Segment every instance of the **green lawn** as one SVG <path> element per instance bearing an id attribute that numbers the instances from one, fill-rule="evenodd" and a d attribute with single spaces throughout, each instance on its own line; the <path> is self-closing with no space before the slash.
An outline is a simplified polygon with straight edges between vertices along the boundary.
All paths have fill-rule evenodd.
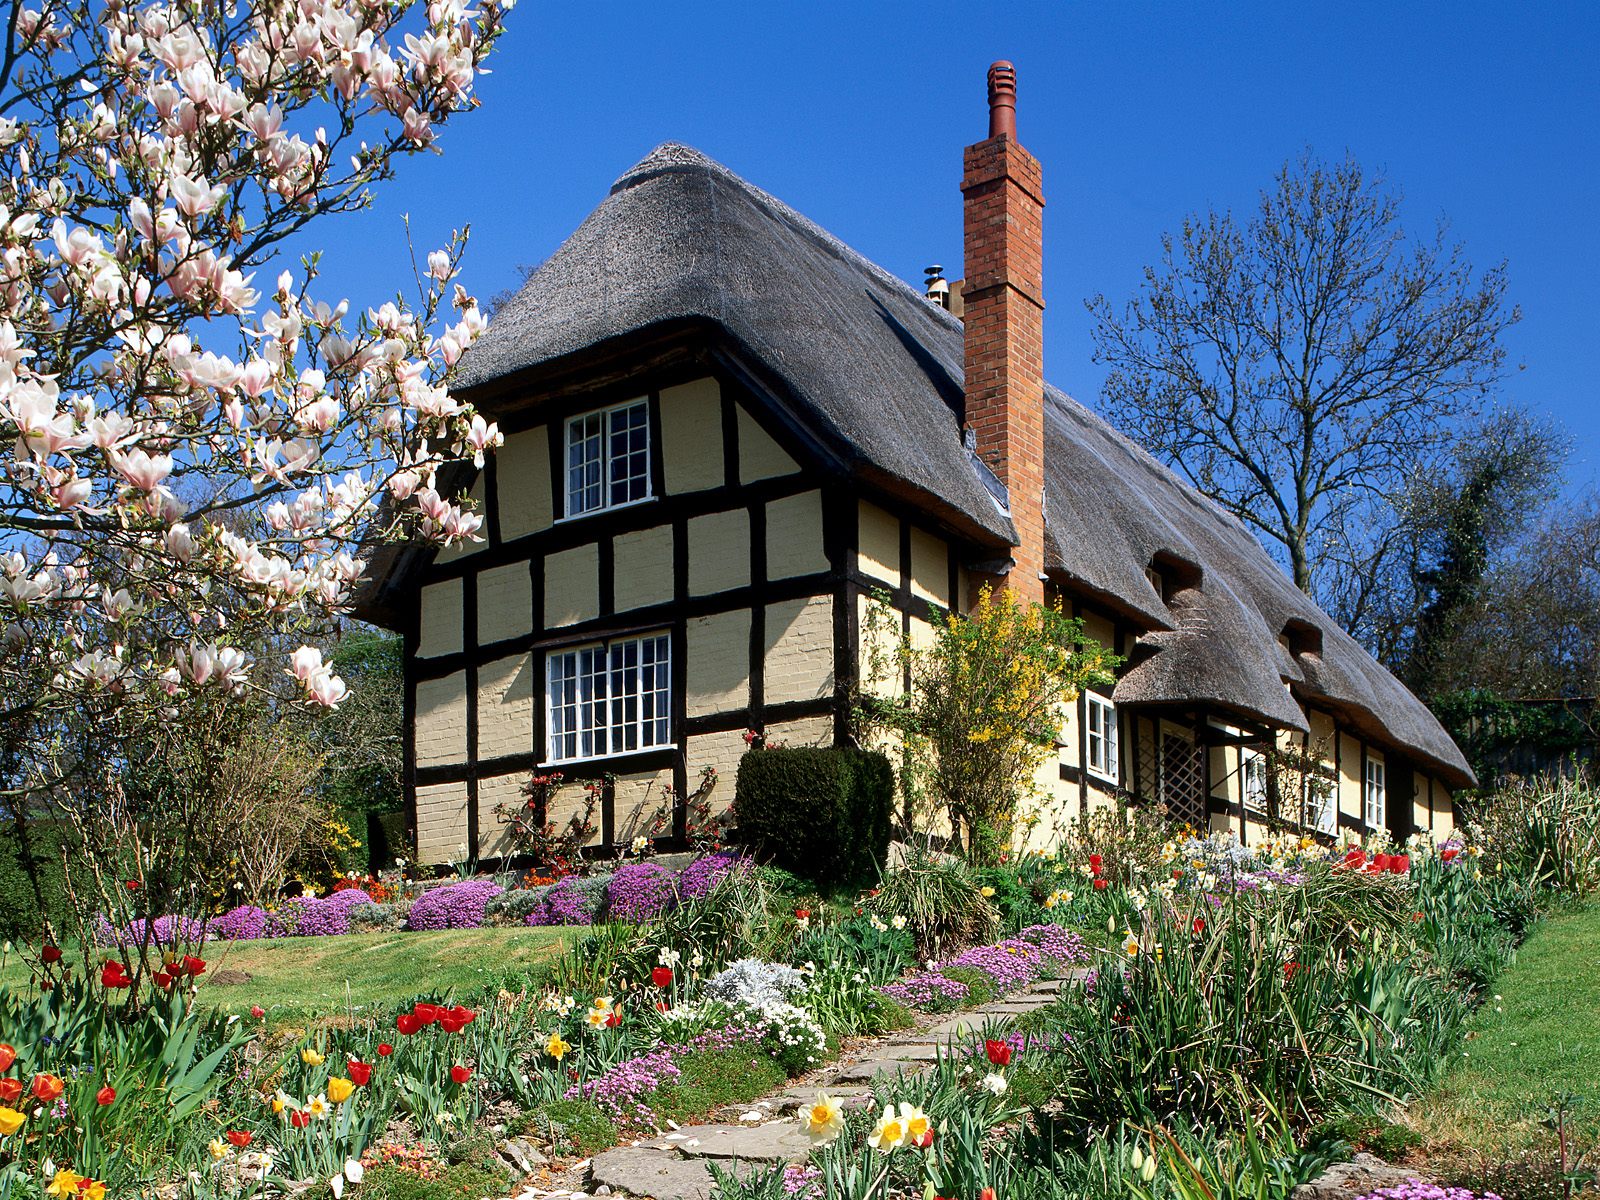
<path id="1" fill-rule="evenodd" d="M 537 928 L 486 928 L 454 931 L 381 933 L 210 944 L 205 953 L 209 968 L 202 980 L 200 998 L 230 1011 L 244 1013 L 257 1004 L 278 1016 L 317 1016 L 343 1011 L 347 1003 L 358 1008 L 405 999 L 425 990 L 465 992 L 502 979 L 512 978 L 560 953 L 571 942 L 572 930 Z M 0 985 L 19 986 L 27 978 L 13 963 L 0 973 Z"/>
<path id="2" fill-rule="evenodd" d="M 1588 1098 L 1579 1121 L 1592 1130 L 1600 1118 L 1600 907 L 1552 915 L 1538 926 L 1473 1020 L 1463 1059 L 1434 1092 L 1417 1103 L 1411 1117 L 1430 1141 L 1483 1149 L 1515 1149 L 1549 1137 L 1538 1126 L 1556 1097 L 1567 1092 Z"/>

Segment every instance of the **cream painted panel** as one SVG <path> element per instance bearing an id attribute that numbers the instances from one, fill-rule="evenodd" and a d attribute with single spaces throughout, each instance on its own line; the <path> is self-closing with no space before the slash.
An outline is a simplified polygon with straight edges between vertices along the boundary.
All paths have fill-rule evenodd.
<path id="1" fill-rule="evenodd" d="M 555 825 L 558 834 L 563 833 L 574 818 L 581 818 L 588 809 L 589 795 L 581 785 L 574 783 L 560 788 L 548 800 L 546 811 L 547 822 Z M 584 844 L 591 847 L 600 841 L 601 815 L 597 804 L 591 816 L 595 832 Z"/>
<path id="2" fill-rule="evenodd" d="M 666 796 L 663 789 L 671 784 L 671 771 L 619 773 L 614 780 L 614 833 L 618 844 L 629 845 L 635 837 L 671 833 L 671 811 L 663 808 Z"/>
<path id="3" fill-rule="evenodd" d="M 467 835 L 467 785 L 463 782 L 418 786 L 416 793 L 417 855 L 422 864 L 440 864 L 458 856 L 460 844 L 465 842 Z"/>
<path id="4" fill-rule="evenodd" d="M 707 595 L 749 585 L 750 537 L 748 512 L 742 509 L 692 518 L 687 524 L 689 547 L 689 590 L 692 595 Z"/>
<path id="5" fill-rule="evenodd" d="M 913 526 L 910 535 L 911 563 L 911 590 L 913 594 L 943 607 L 951 607 L 949 582 L 949 547 L 945 541 Z"/>
<path id="6" fill-rule="evenodd" d="M 615 563 L 614 596 L 615 609 L 619 613 L 642 607 L 671 601 L 674 595 L 673 560 L 673 531 L 671 526 L 661 526 L 618 535 L 614 541 Z"/>
<path id="7" fill-rule="evenodd" d="M 662 390 L 660 397 L 663 460 L 668 494 L 698 491 L 722 486 L 726 481 L 723 443 L 720 388 L 714 379 L 706 378 Z"/>
<path id="8" fill-rule="evenodd" d="M 769 724 L 763 733 L 768 746 L 780 745 L 791 748 L 812 747 L 829 747 L 834 745 L 834 719 L 830 716 L 817 716 Z"/>
<path id="9" fill-rule="evenodd" d="M 868 693 L 887 698 L 902 693 L 903 674 L 898 663 L 899 614 L 877 603 L 869 596 L 858 596 L 858 651 L 860 658 L 856 668 L 860 685 Z"/>
<path id="10" fill-rule="evenodd" d="M 463 605 L 464 585 L 459 578 L 428 585 L 421 589 L 417 658 L 428 658 L 461 652 L 463 648 Z"/>
<path id="11" fill-rule="evenodd" d="M 1115 650 L 1114 640 L 1115 628 L 1111 622 L 1096 614 L 1085 614 L 1083 618 L 1084 631 L 1086 635 L 1101 645 Z"/>
<path id="12" fill-rule="evenodd" d="M 686 713 L 692 717 L 748 708 L 751 615 L 748 609 L 735 611 L 696 618 L 687 622 Z M 695 778 L 695 771 L 690 770 L 690 778 Z"/>
<path id="13" fill-rule="evenodd" d="M 587 544 L 547 556 L 544 562 L 545 620 L 546 628 L 556 628 L 592 619 L 598 615 L 598 547 L 594 544 Z"/>
<path id="14" fill-rule="evenodd" d="M 1436 781 L 1433 792 L 1434 810 L 1433 829 L 1437 839 L 1442 840 L 1455 830 L 1456 826 L 1454 802 L 1451 792 L 1443 784 Z"/>
<path id="15" fill-rule="evenodd" d="M 867 502 L 861 502 L 858 518 L 858 566 L 861 571 L 895 588 L 900 583 L 900 522 L 897 517 Z"/>
<path id="16" fill-rule="evenodd" d="M 766 704 L 774 704 L 827 697 L 832 694 L 834 686 L 833 604 L 831 598 L 825 596 L 768 605 L 765 616 L 766 655 L 763 696 Z"/>
<path id="17" fill-rule="evenodd" d="M 518 774 L 483 777 L 478 780 L 478 810 L 479 856 L 484 858 L 508 856 L 516 852 L 516 848 L 509 835 L 509 826 L 496 811 L 497 806 L 504 804 L 509 807 L 520 806 L 527 799 L 522 789 L 528 778 L 526 771 Z"/>
<path id="18" fill-rule="evenodd" d="M 698 780 L 703 769 L 709 765 L 717 771 L 717 783 L 709 798 L 711 815 L 717 815 L 726 811 L 733 802 L 739 763 L 747 749 L 742 730 L 724 732 L 696 735 L 688 738 L 686 754 L 687 777 L 692 781 Z"/>
<path id="19" fill-rule="evenodd" d="M 553 502 L 548 428 L 542 426 L 508 436 L 496 455 L 496 469 L 501 539 L 506 541 L 540 531 L 552 525 L 555 511 Z"/>
<path id="20" fill-rule="evenodd" d="M 820 492 L 810 492 L 769 503 L 766 508 L 767 576 L 772 580 L 828 571 L 829 566 L 824 545 L 822 499 Z"/>
<path id="21" fill-rule="evenodd" d="M 800 469 L 798 463 L 784 451 L 742 406 L 737 407 L 737 426 L 739 441 L 739 468 L 740 482 L 746 484 L 763 479 L 795 473 Z"/>
<path id="22" fill-rule="evenodd" d="M 1340 772 L 1339 791 L 1341 812 L 1360 820 L 1363 814 L 1362 791 L 1362 757 L 1359 740 L 1342 732 L 1339 736 L 1339 756 Z"/>
<path id="23" fill-rule="evenodd" d="M 535 655 L 524 653 L 485 664 L 478 670 L 478 761 L 533 751 L 534 730 L 534 696 L 543 692 L 534 686 L 537 667 Z"/>
<path id="24" fill-rule="evenodd" d="M 479 540 L 468 540 L 455 543 L 451 547 L 442 548 L 436 552 L 435 563 L 445 563 L 452 562 L 479 552 L 487 545 L 486 485 L 485 476 L 480 472 L 476 480 L 467 492 L 467 498 L 473 511 L 483 518 L 485 523 L 479 532 Z"/>
<path id="25" fill-rule="evenodd" d="M 440 679 L 420 681 L 416 686 L 416 711 L 415 756 L 418 767 L 461 764 L 467 761 L 467 701 L 465 672 L 459 672 Z"/>
<path id="26" fill-rule="evenodd" d="M 477 581 L 478 623 L 478 640 L 480 645 L 532 634 L 532 583 L 528 563 L 520 562 L 481 572 Z"/>

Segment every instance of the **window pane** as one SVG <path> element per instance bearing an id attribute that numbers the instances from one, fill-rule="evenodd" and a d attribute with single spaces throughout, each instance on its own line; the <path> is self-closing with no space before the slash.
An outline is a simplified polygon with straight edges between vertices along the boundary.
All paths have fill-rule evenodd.
<path id="1" fill-rule="evenodd" d="M 648 406 L 644 401 L 609 413 L 610 429 L 608 453 L 610 477 L 610 504 L 621 504 L 644 498 L 648 493 Z"/>
<path id="2" fill-rule="evenodd" d="M 568 450 L 567 515 L 576 515 L 600 509 L 604 504 L 603 475 L 603 414 L 590 414 L 568 422 Z"/>

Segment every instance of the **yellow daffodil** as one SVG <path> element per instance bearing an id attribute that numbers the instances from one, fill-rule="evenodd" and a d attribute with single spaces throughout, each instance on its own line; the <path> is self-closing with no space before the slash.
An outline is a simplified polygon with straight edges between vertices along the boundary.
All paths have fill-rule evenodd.
<path id="1" fill-rule="evenodd" d="M 22 1126 L 27 1119 L 24 1113 L 8 1107 L 0 1106 L 0 1137 L 7 1137 L 16 1133 Z"/>
<path id="2" fill-rule="evenodd" d="M 992 898 L 995 894 L 995 889 L 991 886 L 986 885 L 980 888 L 980 895 L 986 898 Z"/>
<path id="3" fill-rule="evenodd" d="M 80 1200 L 105 1200 L 106 1194 L 106 1187 L 103 1181 L 89 1180 L 81 1184 L 78 1195 Z"/>
<path id="4" fill-rule="evenodd" d="M 1140 948 L 1138 937 L 1129 931 L 1126 935 L 1122 943 L 1122 948 L 1129 957 L 1136 957 Z"/>
<path id="5" fill-rule="evenodd" d="M 553 1031 L 545 1044 L 545 1052 L 559 1063 L 572 1048 L 570 1044 L 563 1039 L 559 1031 Z"/>
<path id="6" fill-rule="evenodd" d="M 339 1104 L 349 1099 L 353 1092 L 355 1085 L 350 1079 L 335 1076 L 329 1078 L 327 1088 L 327 1097 L 335 1104 Z"/>
<path id="7" fill-rule="evenodd" d="M 882 1115 L 869 1135 L 868 1141 L 873 1148 L 882 1152 L 889 1152 L 902 1146 L 907 1141 L 907 1132 L 905 1123 L 896 1112 L 893 1105 L 886 1105 Z"/>
<path id="8" fill-rule="evenodd" d="M 610 1014 L 609 1008 L 592 1007 L 587 1011 L 585 1019 L 590 1028 L 599 1029 L 604 1027 Z"/>
<path id="9" fill-rule="evenodd" d="M 614 1001 L 614 997 L 609 995 L 598 996 L 593 1000 L 592 1009 L 603 1011 L 608 1010 L 613 1006 Z"/>
<path id="10" fill-rule="evenodd" d="M 77 1195 L 79 1185 L 85 1181 L 85 1177 L 65 1168 L 59 1168 L 46 1189 L 47 1194 L 60 1200 L 66 1200 Z"/>
<path id="11" fill-rule="evenodd" d="M 842 1106 L 838 1100 L 829 1096 L 825 1092 L 819 1091 L 814 1101 L 801 1111 L 806 1133 L 814 1143 L 825 1144 L 836 1139 L 844 1129 Z"/>
<path id="12" fill-rule="evenodd" d="M 312 1119 L 320 1119 L 325 1118 L 331 1113 L 331 1107 L 325 1094 L 318 1094 L 308 1099 L 304 1110 Z"/>
<path id="13" fill-rule="evenodd" d="M 300 1057 L 305 1064 L 315 1067 L 321 1065 L 324 1061 L 325 1056 L 310 1046 L 301 1050 Z"/>
<path id="14" fill-rule="evenodd" d="M 229 1146 L 222 1138 L 215 1138 L 208 1145 L 208 1149 L 213 1159 L 220 1160 L 226 1157 L 229 1152 Z"/>
<path id="15" fill-rule="evenodd" d="M 932 1126 L 931 1120 L 925 1112 L 917 1107 L 902 1102 L 900 1109 L 901 1118 L 905 1125 L 907 1140 L 914 1144 L 924 1141 Z"/>

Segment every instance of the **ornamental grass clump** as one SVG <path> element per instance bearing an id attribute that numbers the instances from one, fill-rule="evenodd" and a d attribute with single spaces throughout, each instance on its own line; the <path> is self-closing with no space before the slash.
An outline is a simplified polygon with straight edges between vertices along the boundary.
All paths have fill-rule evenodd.
<path id="1" fill-rule="evenodd" d="M 413 903 L 406 926 L 412 930 L 433 930 L 478 928 L 483 924 L 485 908 L 491 898 L 499 895 L 504 889 L 492 881 L 484 879 L 469 879 L 429 889 Z"/>

